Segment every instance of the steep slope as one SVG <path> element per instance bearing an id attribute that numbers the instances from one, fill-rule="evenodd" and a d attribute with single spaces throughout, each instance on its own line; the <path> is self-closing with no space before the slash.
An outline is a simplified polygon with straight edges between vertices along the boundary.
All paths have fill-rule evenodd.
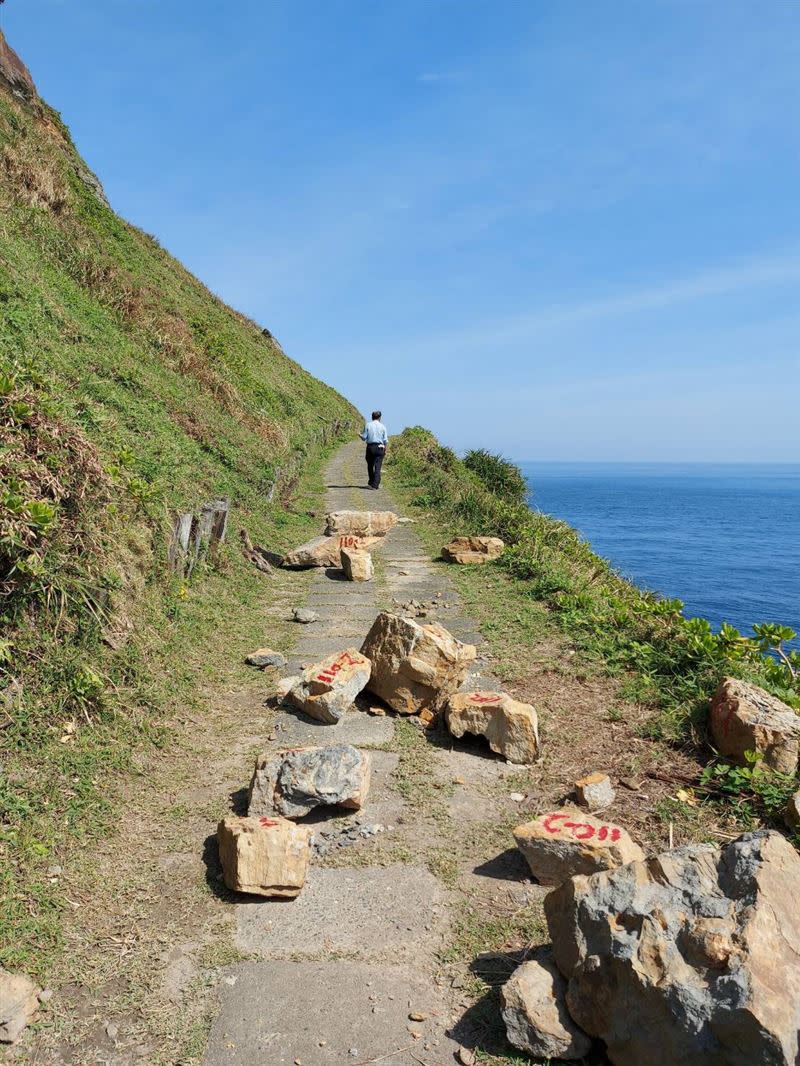
<path id="1" fill-rule="evenodd" d="M 118 217 L 108 205 L 99 182 L 79 156 L 59 115 L 40 99 L 28 71 L 0 35 L 0 659 L 0 922 L 0 963 L 43 966 L 60 933 L 58 902 L 46 872 L 66 838 L 96 833 L 109 809 L 103 797 L 105 774 L 128 764 L 137 744 L 160 741 L 163 710 L 191 698 L 201 673 L 186 647 L 205 648 L 223 623 L 232 634 L 257 612 L 262 577 L 238 551 L 238 526 L 269 547 L 280 548 L 305 532 L 303 513 L 290 502 L 300 480 L 314 475 L 326 450 L 354 428 L 356 413 L 346 400 L 286 356 L 269 332 L 223 304 L 150 237 Z M 187 581 L 170 573 L 165 561 L 173 515 L 220 496 L 231 499 L 232 527 L 224 552 Z"/>

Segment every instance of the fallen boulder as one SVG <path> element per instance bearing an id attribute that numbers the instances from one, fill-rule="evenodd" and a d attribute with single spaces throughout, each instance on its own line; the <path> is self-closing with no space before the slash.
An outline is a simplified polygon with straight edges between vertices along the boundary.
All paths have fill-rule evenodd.
<path id="1" fill-rule="evenodd" d="M 798 1060 L 798 1029 L 800 1025 L 800 910 L 796 902 L 800 871 L 800 856 L 779 833 L 763 831 L 747 834 L 721 850 L 711 845 L 690 845 L 606 872 L 570 879 L 544 899 L 545 911 L 557 966 L 568 980 L 567 1005 L 573 1020 L 590 1035 L 605 1040 L 609 1059 L 618 1066 L 639 1066 L 656 1060 L 686 1066 L 795 1066 Z"/>
<path id="2" fill-rule="evenodd" d="M 501 538 L 482 536 L 465 536 L 455 538 L 448 544 L 442 548 L 442 557 L 447 561 L 463 565 L 470 564 L 480 564 L 498 558 L 503 552 L 505 545 Z"/>
<path id="3" fill-rule="evenodd" d="M 327 535 L 346 534 L 362 537 L 383 537 L 398 523 L 398 517 L 395 513 L 388 511 L 355 511 L 346 510 L 329 513 L 326 517 L 326 531 Z"/>
<path id="4" fill-rule="evenodd" d="M 311 624 L 319 620 L 319 614 L 316 612 L 308 608 L 294 608 L 292 612 L 292 619 L 296 622 L 302 624 Z"/>
<path id="5" fill-rule="evenodd" d="M 304 885 L 310 856 L 310 843 L 314 830 L 280 817 L 247 817 L 229 816 L 219 822 L 217 834 L 220 858 L 225 884 L 232 891 L 272 897 L 292 898 L 297 896 Z"/>
<path id="6" fill-rule="evenodd" d="M 19 974 L 13 974 L 0 967 L 0 1043 L 15 1043 L 29 1024 L 34 1021 L 38 1013 L 40 989 L 26 976 Z"/>
<path id="7" fill-rule="evenodd" d="M 456 737 L 461 737 L 467 732 L 484 736 L 487 740 L 491 750 L 516 763 L 527 764 L 534 762 L 539 753 L 538 719 L 536 711 L 531 705 L 516 701 L 509 694 L 487 691 L 457 693 L 449 698 L 446 709 L 446 723 L 450 732 Z"/>
<path id="8" fill-rule="evenodd" d="M 477 653 L 474 646 L 460 642 L 437 623 L 421 625 L 412 619 L 384 612 L 376 618 L 360 650 L 372 663 L 372 673 L 367 688 L 401 714 L 412 715 L 425 710 L 438 711 L 446 699 L 460 687 Z"/>
<path id="9" fill-rule="evenodd" d="M 341 565 L 347 580 L 358 582 L 370 581 L 373 577 L 373 562 L 371 554 L 367 551 L 350 548 L 341 548 Z"/>
<path id="10" fill-rule="evenodd" d="M 341 548 L 365 550 L 375 544 L 380 538 L 372 536 L 364 537 L 337 534 L 333 536 L 319 536 L 284 555 L 281 565 L 285 568 L 300 569 L 319 567 L 329 567 L 338 569 L 341 565 Z"/>
<path id="11" fill-rule="evenodd" d="M 328 747 L 311 747 L 268 753 L 258 757 L 250 785 L 248 813 L 251 817 L 276 813 L 289 818 L 302 817 L 319 805 L 335 805 L 355 809 L 362 807 L 370 788 L 371 760 L 369 755 L 350 745 L 342 744 Z"/>
<path id="12" fill-rule="evenodd" d="M 720 753 L 740 765 L 746 765 L 746 752 L 753 751 L 763 755 L 764 764 L 777 771 L 792 774 L 797 768 L 800 737 L 800 717 L 792 708 L 755 685 L 728 676 L 721 681 L 712 702 L 710 716 L 710 724 L 713 740 Z"/>
<path id="13" fill-rule="evenodd" d="M 614 801 L 616 794 L 609 776 L 603 773 L 595 772 L 576 781 L 575 790 L 578 803 L 587 807 L 592 810 L 599 810 L 611 805 Z"/>
<path id="14" fill-rule="evenodd" d="M 292 675 L 281 679 L 277 682 L 276 689 L 276 696 L 281 701 L 285 700 L 292 689 L 301 682 L 302 678 L 298 675 Z"/>
<path id="15" fill-rule="evenodd" d="M 573 807 L 540 815 L 534 820 L 517 827 L 514 831 L 514 837 L 535 878 L 543 885 L 558 885 L 576 875 L 611 869 L 630 862 L 644 859 L 644 853 L 623 828 L 600 820 Z"/>
<path id="16" fill-rule="evenodd" d="M 298 683 L 288 693 L 286 699 L 309 716 L 325 723 L 334 724 L 350 709 L 356 696 L 366 685 L 370 678 L 371 670 L 371 661 L 353 647 L 342 652 L 334 654 L 304 670 Z"/>
<path id="17" fill-rule="evenodd" d="M 246 664 L 252 666 L 263 669 L 269 667 L 281 668 L 286 665 L 286 658 L 280 653 L 268 648 L 260 648 L 246 656 L 245 660 Z"/>
<path id="18" fill-rule="evenodd" d="M 522 963 L 501 989 L 501 1007 L 508 1040 L 515 1047 L 536 1058 L 570 1060 L 583 1058 L 591 1049 L 591 1040 L 571 1019 L 566 1006 L 567 982 L 558 970 L 549 950 L 545 949 L 538 952 L 535 958 Z"/>

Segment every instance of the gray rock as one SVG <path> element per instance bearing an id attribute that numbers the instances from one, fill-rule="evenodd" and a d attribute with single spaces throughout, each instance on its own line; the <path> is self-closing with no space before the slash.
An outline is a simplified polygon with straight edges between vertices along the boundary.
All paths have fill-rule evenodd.
<path id="1" fill-rule="evenodd" d="M 521 964 L 514 972 L 501 991 L 502 1014 L 509 1042 L 515 1047 L 537 1058 L 572 1060 L 584 1057 L 591 1049 L 591 1041 L 570 1018 L 565 1002 L 567 983 L 556 967 L 549 949 L 538 951 L 535 958 Z"/>
<path id="2" fill-rule="evenodd" d="M 572 1018 L 585 1032 L 606 1042 L 609 1059 L 618 1066 L 636 1066 L 653 1061 L 656 1048 L 659 1062 L 688 1066 L 794 1066 L 798 1060 L 798 1029 L 800 1025 L 800 910 L 797 906 L 797 887 L 800 882 L 800 856 L 779 833 L 765 831 L 745 835 L 721 850 L 709 845 L 691 845 L 605 872 L 571 878 L 545 898 L 545 910 L 557 966 L 568 980 L 567 1003 Z"/>
<path id="3" fill-rule="evenodd" d="M 713 699 L 710 712 L 710 727 L 714 742 L 721 754 L 741 765 L 747 765 L 747 752 L 761 753 L 765 765 L 780 772 L 791 774 L 796 771 L 800 752 L 800 716 L 789 706 L 759 687 L 741 680 L 727 677 L 722 679 Z"/>
<path id="4" fill-rule="evenodd" d="M 39 989 L 30 979 L 23 975 L 11 973 L 0 968 L 0 1043 L 13 1043 L 17 1041 L 26 1027 L 35 1019 L 39 1008 Z"/>
<path id="5" fill-rule="evenodd" d="M 269 648 L 261 648 L 247 655 L 245 659 L 246 664 L 252 666 L 262 669 L 268 667 L 283 668 L 286 664 L 287 660 L 282 654 Z"/>
<path id="6" fill-rule="evenodd" d="M 292 613 L 293 621 L 303 624 L 310 624 L 319 620 L 319 615 L 314 611 L 307 608 L 295 608 Z"/>
<path id="7" fill-rule="evenodd" d="M 250 785 L 248 815 L 252 817 L 276 813 L 291 818 L 300 818 L 319 805 L 336 805 L 356 809 L 362 806 L 369 789 L 371 770 L 370 756 L 350 745 L 341 744 L 328 747 L 313 747 L 285 752 L 271 753 L 259 756 Z"/>

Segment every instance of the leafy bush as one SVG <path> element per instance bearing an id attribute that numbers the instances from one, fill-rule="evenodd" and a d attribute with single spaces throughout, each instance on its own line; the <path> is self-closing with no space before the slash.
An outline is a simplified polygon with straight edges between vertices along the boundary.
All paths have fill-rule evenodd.
<path id="1" fill-rule="evenodd" d="M 481 449 L 468 451 L 464 458 L 464 466 L 478 477 L 484 486 L 494 495 L 511 503 L 518 504 L 525 503 L 528 497 L 528 485 L 519 468 L 499 455 Z"/>

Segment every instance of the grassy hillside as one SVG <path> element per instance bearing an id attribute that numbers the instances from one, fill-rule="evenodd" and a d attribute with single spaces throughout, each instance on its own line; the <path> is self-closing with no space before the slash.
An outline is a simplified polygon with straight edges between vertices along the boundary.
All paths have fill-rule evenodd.
<path id="1" fill-rule="evenodd" d="M 41 973 L 58 945 L 63 911 L 51 871 L 70 841 L 101 832 L 109 815 L 108 774 L 128 767 L 138 746 L 163 743 L 169 713 L 190 698 L 214 660 L 203 663 L 202 649 L 252 630 L 266 579 L 243 559 L 237 545 L 240 527 L 265 546 L 281 549 L 307 533 L 308 519 L 292 502 L 303 479 L 311 489 L 323 455 L 355 426 L 356 412 L 343 398 L 288 358 L 268 331 L 226 306 L 147 235 L 113 214 L 57 113 L 39 99 L 0 37 L 0 695 L 0 965 L 25 965 Z M 187 580 L 169 573 L 165 559 L 173 513 L 221 496 L 231 497 L 232 526 L 224 552 Z"/>

